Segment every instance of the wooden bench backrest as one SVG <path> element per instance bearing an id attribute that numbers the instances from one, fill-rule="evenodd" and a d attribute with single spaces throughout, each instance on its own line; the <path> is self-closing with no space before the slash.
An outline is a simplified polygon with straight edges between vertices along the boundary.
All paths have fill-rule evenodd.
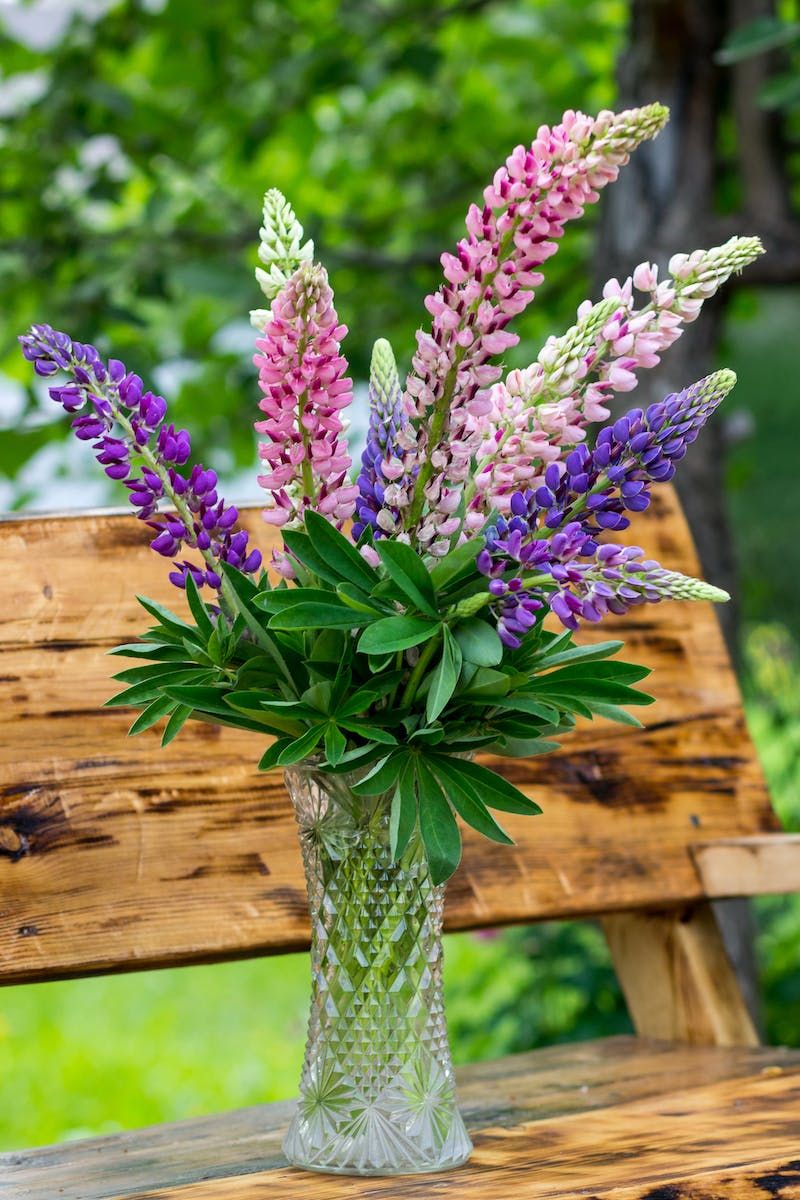
<path id="1" fill-rule="evenodd" d="M 165 563 L 147 549 L 147 530 L 127 514 L 13 518 L 0 524 L 0 652 L 0 983 L 222 959 L 303 948 L 308 940 L 305 893 L 292 813 L 278 772 L 261 775 L 254 768 L 264 743 L 254 734 L 193 723 L 163 752 L 156 730 L 128 740 L 129 713 L 100 707 L 115 688 L 109 677 L 124 664 L 104 651 L 135 636 L 144 622 L 134 591 L 180 607 L 182 601 L 166 580 Z M 510 849 L 467 834 L 463 865 L 449 886 L 447 916 L 450 929 L 692 903 L 706 894 L 690 848 L 698 842 L 762 833 L 777 827 L 744 724 L 736 685 L 711 606 L 669 603 L 640 609 L 581 637 L 626 637 L 628 658 L 654 667 L 651 686 L 659 701 L 644 712 L 646 731 L 586 722 L 555 757 L 502 762 L 502 771 L 543 805 L 543 817 L 503 819 L 518 844 Z M 670 567 L 697 574 L 697 562 L 685 522 L 672 493 L 663 489 L 657 505 L 637 524 L 637 539 Z M 271 536 L 254 509 L 246 518 L 263 548 Z"/>

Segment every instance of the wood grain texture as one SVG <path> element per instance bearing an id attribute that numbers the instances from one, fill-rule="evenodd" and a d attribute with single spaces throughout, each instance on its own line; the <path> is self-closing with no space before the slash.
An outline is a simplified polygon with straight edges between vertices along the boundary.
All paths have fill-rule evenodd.
<path id="1" fill-rule="evenodd" d="M 0 981 L 9 982 L 226 958 L 301 948 L 308 940 L 305 894 L 292 814 L 278 773 L 259 775 L 254 766 L 264 746 L 258 735 L 192 723 L 165 752 L 159 748 L 157 731 L 127 740 L 130 714 L 100 707 L 115 687 L 109 677 L 121 664 L 103 652 L 144 627 L 134 590 L 179 606 L 182 601 L 166 581 L 165 565 L 146 545 L 147 531 L 128 515 L 14 519 L 0 524 L 0 564 L 4 593 L 0 630 Z M 703 888 L 688 847 L 700 841 L 765 833 L 777 827 L 744 725 L 737 689 L 710 605 L 661 604 L 581 636 L 625 636 L 629 658 L 655 668 L 649 683 L 659 702 L 644 712 L 646 731 L 584 724 L 556 757 L 500 762 L 500 770 L 544 806 L 543 817 L 506 819 L 517 847 L 500 847 L 468 833 L 463 865 L 449 886 L 447 922 L 451 929 L 681 903 L 702 898 Z M 688 533 L 671 491 L 663 489 L 656 505 L 637 525 L 637 536 L 653 554 L 673 567 L 695 574 L 697 565 Z M 253 511 L 246 518 L 263 547 L 272 535 Z"/>
<path id="2" fill-rule="evenodd" d="M 477 1146 L 474 1164 L 455 1173 L 394 1181 L 338 1179 L 288 1170 L 279 1148 L 292 1105 L 280 1104 L 0 1157 L 0 1197 L 4 1200 L 103 1200 L 134 1195 L 182 1200 L 241 1200 L 340 1197 L 479 1197 L 483 1200 L 572 1194 L 575 1179 L 584 1196 L 599 1186 L 627 1187 L 632 1179 L 690 1178 L 689 1169 L 727 1172 L 769 1157 L 781 1166 L 797 1157 L 800 1114 L 785 1098 L 800 1085 L 800 1053 L 773 1048 L 733 1049 L 677 1047 L 628 1037 L 556 1047 L 458 1069 L 459 1099 Z M 663 1117 L 670 1131 L 660 1157 L 656 1123 Z M 719 1125 L 709 1133 L 716 1097 L 720 1097 Z M 650 1200 L 674 1200 L 685 1193 L 654 1193 Z M 646 1195 L 646 1191 L 622 1192 L 620 1200 Z M 747 1195 L 723 1190 L 710 1196 Z M 613 1171 L 615 1155 L 619 1155 L 620 1172 Z M 644 1154 L 642 1170 L 637 1174 L 637 1160 Z M 739 1136 L 752 1123 L 752 1133 Z"/>
<path id="3" fill-rule="evenodd" d="M 701 843 L 690 848 L 707 897 L 718 898 L 779 894 L 800 891 L 800 834 L 772 834 Z"/>
<path id="4" fill-rule="evenodd" d="M 603 920 L 603 927 L 634 1026 L 641 1036 L 699 1044 L 729 1046 L 758 1044 L 758 1035 L 742 995 L 710 903 L 702 903 L 687 909 L 656 913 L 633 912 L 608 915 Z"/>

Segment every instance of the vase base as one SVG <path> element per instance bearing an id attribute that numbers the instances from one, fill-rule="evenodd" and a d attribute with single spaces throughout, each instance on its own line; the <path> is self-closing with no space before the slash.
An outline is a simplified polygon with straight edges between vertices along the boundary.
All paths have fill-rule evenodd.
<path id="1" fill-rule="evenodd" d="M 302 1120 L 295 1119 L 284 1140 L 283 1151 L 292 1166 L 318 1173 L 357 1176 L 394 1176 L 436 1173 L 461 1167 L 470 1157 L 473 1147 L 460 1114 L 455 1112 L 446 1131 L 439 1130 L 438 1144 L 432 1144 L 427 1130 L 396 1128 L 380 1120 L 380 1133 L 373 1128 L 368 1135 L 362 1132 L 354 1136 L 341 1136 L 316 1142 Z"/>

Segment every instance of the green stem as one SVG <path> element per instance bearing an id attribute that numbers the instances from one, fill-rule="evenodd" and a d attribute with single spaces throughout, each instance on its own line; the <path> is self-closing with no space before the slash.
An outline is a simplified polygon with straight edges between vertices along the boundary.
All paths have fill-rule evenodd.
<path id="1" fill-rule="evenodd" d="M 409 706 L 415 697 L 430 662 L 439 646 L 440 640 L 438 635 L 432 637 L 424 647 L 417 662 L 412 671 L 402 696 L 400 704 L 401 709 Z"/>

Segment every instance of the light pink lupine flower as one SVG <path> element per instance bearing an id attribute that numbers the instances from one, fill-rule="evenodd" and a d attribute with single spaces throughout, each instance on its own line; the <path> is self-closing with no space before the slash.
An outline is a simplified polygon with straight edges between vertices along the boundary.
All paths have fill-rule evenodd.
<path id="1" fill-rule="evenodd" d="M 266 469 L 257 481 L 269 493 L 263 516 L 270 525 L 300 524 L 305 509 L 314 509 L 339 526 L 353 514 L 358 488 L 349 483 L 350 464 L 341 413 L 352 400 L 352 383 L 346 375 L 347 363 L 339 348 L 347 327 L 339 324 L 326 272 L 322 265 L 306 262 L 298 268 L 272 302 L 270 313 L 254 358 L 263 395 L 259 405 L 266 418 L 255 423 L 255 429 L 267 439 L 259 444 L 259 455 Z"/>
<path id="2" fill-rule="evenodd" d="M 420 331 L 405 400 L 410 421 L 401 443 L 407 452 L 406 466 L 417 471 L 415 485 L 395 488 L 391 504 L 407 509 L 403 521 L 406 529 L 416 529 L 416 539 L 432 553 L 444 553 L 449 546 L 438 526 L 451 523 L 445 505 L 469 474 L 471 458 L 482 438 L 482 424 L 492 409 L 490 390 L 501 372 L 488 361 L 518 342 L 506 328 L 511 319 L 526 307 L 542 277 L 538 269 L 555 252 L 566 221 L 582 215 L 585 205 L 596 200 L 600 189 L 613 180 L 633 149 L 664 126 L 668 110 L 657 104 L 616 115 L 606 110 L 594 118 L 569 110 L 557 127 L 541 126 L 531 148 L 517 146 L 484 192 L 484 207 L 472 206 L 467 216 L 467 234 L 454 253 L 441 256 L 446 283 L 424 303 L 433 317 L 431 333 Z"/>
<path id="3" fill-rule="evenodd" d="M 613 278 L 603 287 L 604 300 L 594 306 L 587 300 L 578 308 L 578 323 L 561 338 L 549 338 L 536 362 L 523 371 L 514 371 L 491 391 L 493 403 L 470 492 L 467 528 L 480 529 L 484 515 L 493 509 L 506 512 L 514 489 L 539 486 L 548 463 L 562 457 L 585 437 L 585 425 L 608 418 L 611 393 L 631 391 L 637 384 L 636 371 L 658 365 L 661 353 L 681 335 L 684 323 L 695 319 L 702 305 L 734 272 L 742 269 L 763 251 L 758 238 L 732 238 L 722 246 L 673 256 L 668 267 L 674 276 L 659 283 L 655 264 L 640 263 L 624 284 Z M 640 310 L 635 307 L 634 290 L 648 294 L 650 299 Z"/>

